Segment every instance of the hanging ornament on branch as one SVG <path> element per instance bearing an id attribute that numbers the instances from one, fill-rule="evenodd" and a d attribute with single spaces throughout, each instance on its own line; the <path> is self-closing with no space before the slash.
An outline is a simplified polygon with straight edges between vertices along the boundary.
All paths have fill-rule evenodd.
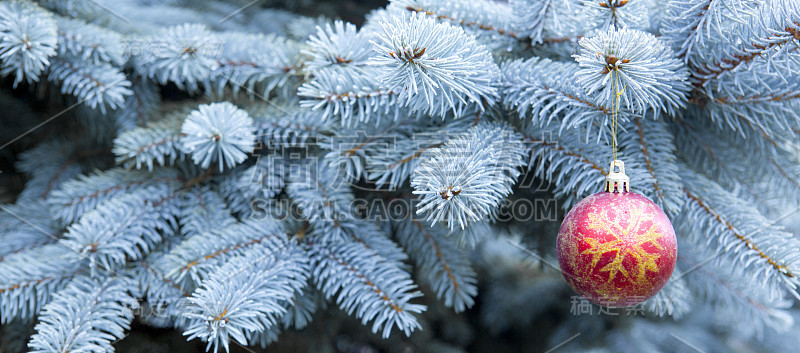
<path id="1" fill-rule="evenodd" d="M 611 164 L 611 171 L 606 178 L 603 191 L 583 199 L 568 212 L 559 230 L 557 242 L 557 254 L 561 271 L 569 285 L 580 295 L 596 304 L 613 307 L 635 305 L 643 302 L 656 294 L 668 281 L 674 269 L 677 256 L 677 243 L 673 228 L 666 214 L 654 203 L 642 195 L 630 192 L 630 182 L 624 170 L 624 162 L 615 159 Z M 620 172 L 613 171 L 616 166 Z"/>
<path id="2" fill-rule="evenodd" d="M 562 273 L 570 286 L 579 294 L 590 301 L 603 306 L 616 307 L 640 304 L 655 295 L 668 281 L 674 269 L 677 256 L 677 242 L 672 224 L 664 212 L 652 201 L 641 195 L 630 191 L 630 181 L 622 161 L 616 159 L 616 106 L 612 104 L 614 115 L 612 119 L 613 159 L 604 183 L 603 191 L 587 197 L 580 201 L 568 212 L 559 230 L 557 241 L 557 255 Z"/>

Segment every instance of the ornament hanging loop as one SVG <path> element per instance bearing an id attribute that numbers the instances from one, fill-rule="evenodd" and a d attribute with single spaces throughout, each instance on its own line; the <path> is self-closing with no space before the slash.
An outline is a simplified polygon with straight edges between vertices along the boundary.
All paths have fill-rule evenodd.
<path id="1" fill-rule="evenodd" d="M 625 173 L 624 162 L 616 159 L 611 162 L 609 172 L 605 179 L 604 186 L 604 192 L 625 193 L 630 192 L 630 178 Z M 619 172 L 615 171 L 615 167 L 619 167 Z"/>

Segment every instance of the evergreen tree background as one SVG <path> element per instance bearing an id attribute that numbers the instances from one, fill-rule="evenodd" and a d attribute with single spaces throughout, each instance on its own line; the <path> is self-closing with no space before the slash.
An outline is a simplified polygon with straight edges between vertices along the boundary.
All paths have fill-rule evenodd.
<path id="1" fill-rule="evenodd" d="M 70 352 L 293 351 L 336 352 L 535 352 L 553 350 L 575 352 L 791 352 L 798 347 L 797 307 L 800 261 L 800 4 L 795 0 L 411 0 L 371 1 L 5 0 L 0 3 L 0 323 L 0 351 Z M 676 272 L 662 291 L 639 308 L 603 309 L 575 297 L 557 269 L 554 244 L 561 218 L 580 199 L 598 191 L 611 159 L 612 119 L 618 110 L 619 146 L 634 188 L 660 205 L 671 218 L 680 243 Z"/>

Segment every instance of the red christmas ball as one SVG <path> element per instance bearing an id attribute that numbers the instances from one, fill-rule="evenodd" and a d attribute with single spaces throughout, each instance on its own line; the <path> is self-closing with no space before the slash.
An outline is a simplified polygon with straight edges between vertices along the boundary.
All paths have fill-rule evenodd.
<path id="1" fill-rule="evenodd" d="M 677 256 L 677 243 L 673 227 L 665 213 L 655 204 L 644 196 L 627 191 L 627 184 L 616 187 L 613 181 L 611 188 L 607 179 L 606 190 L 583 199 L 568 212 L 559 230 L 557 241 L 557 255 L 562 273 L 570 286 L 579 294 L 590 301 L 603 306 L 615 307 L 635 305 L 643 302 L 655 295 L 668 281 L 674 269 Z"/>

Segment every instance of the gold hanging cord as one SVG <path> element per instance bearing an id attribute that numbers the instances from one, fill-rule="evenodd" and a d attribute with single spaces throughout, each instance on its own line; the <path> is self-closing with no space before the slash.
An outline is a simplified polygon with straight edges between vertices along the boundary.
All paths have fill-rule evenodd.
<path id="1" fill-rule="evenodd" d="M 611 87 L 613 95 L 612 98 L 612 152 L 612 160 L 617 160 L 617 152 L 618 148 L 617 137 L 617 120 L 620 102 L 619 102 L 621 94 L 622 94 L 627 86 L 627 83 L 620 92 L 615 92 L 615 79 L 614 74 L 616 70 L 609 68 L 611 76 Z"/>

